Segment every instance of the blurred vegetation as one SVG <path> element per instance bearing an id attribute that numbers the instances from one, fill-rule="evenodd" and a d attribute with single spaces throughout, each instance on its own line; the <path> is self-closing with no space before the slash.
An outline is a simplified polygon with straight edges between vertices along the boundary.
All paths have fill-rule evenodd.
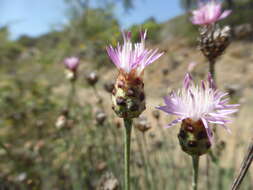
<path id="1" fill-rule="evenodd" d="M 147 30 L 148 32 L 148 38 L 149 42 L 154 43 L 158 43 L 160 39 L 159 38 L 159 34 L 162 27 L 162 25 L 157 23 L 155 19 L 153 18 L 151 18 L 147 20 L 142 24 L 140 25 L 134 25 L 129 29 L 132 33 L 133 40 L 136 41 L 140 40 L 140 31 L 143 30 Z"/>

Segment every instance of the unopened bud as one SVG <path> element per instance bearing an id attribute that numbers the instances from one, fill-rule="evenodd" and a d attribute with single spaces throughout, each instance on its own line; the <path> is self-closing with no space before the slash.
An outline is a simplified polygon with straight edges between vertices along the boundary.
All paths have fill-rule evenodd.
<path id="1" fill-rule="evenodd" d="M 99 78 L 96 72 L 94 71 L 89 73 L 86 75 L 86 81 L 87 81 L 89 85 L 93 86 L 97 83 Z"/>
<path id="2" fill-rule="evenodd" d="M 222 55 L 222 54 L 228 46 L 230 42 L 231 34 L 231 30 L 229 26 L 226 26 L 222 28 L 216 25 L 216 27 L 214 26 L 204 26 L 200 28 L 200 39 L 199 37 L 200 48 L 205 57 L 210 61 L 214 60 L 220 56 Z"/>
<path id="3" fill-rule="evenodd" d="M 120 72 L 120 74 L 119 74 L 113 90 L 112 95 L 113 109 L 118 116 L 122 118 L 135 118 L 139 116 L 145 109 L 145 101 L 144 86 L 143 82 L 141 78 L 125 74 Z"/>
<path id="4" fill-rule="evenodd" d="M 57 129 L 60 129 L 65 127 L 67 123 L 67 119 L 64 115 L 60 115 L 57 119 L 55 125 Z"/>
<path id="5" fill-rule="evenodd" d="M 118 190 L 119 188 L 119 182 L 117 178 L 111 173 L 107 173 L 101 177 L 99 184 L 97 188 L 97 190 Z"/>
<path id="6" fill-rule="evenodd" d="M 144 133 L 148 131 L 150 128 L 151 130 L 151 127 L 150 122 L 149 124 L 146 118 L 140 118 L 136 121 L 135 126 L 135 127 L 140 131 Z"/>
<path id="7" fill-rule="evenodd" d="M 107 117 L 105 113 L 101 111 L 98 111 L 96 114 L 96 120 L 97 124 L 102 125 L 103 125 L 103 124 L 105 121 Z"/>
<path id="8" fill-rule="evenodd" d="M 201 120 L 195 121 L 194 121 L 190 119 L 184 119 L 182 123 L 178 137 L 182 150 L 188 154 L 193 155 L 197 155 L 199 156 L 205 154 L 210 148 L 211 147 L 211 143 L 207 135 L 207 133 L 203 123 Z"/>
<path id="9" fill-rule="evenodd" d="M 108 93 L 112 93 L 114 88 L 114 83 L 112 82 L 108 82 L 104 84 L 104 88 Z"/>
<path id="10" fill-rule="evenodd" d="M 65 75 L 68 80 L 71 81 L 75 81 L 77 77 L 77 73 L 74 71 L 66 69 L 65 71 Z"/>

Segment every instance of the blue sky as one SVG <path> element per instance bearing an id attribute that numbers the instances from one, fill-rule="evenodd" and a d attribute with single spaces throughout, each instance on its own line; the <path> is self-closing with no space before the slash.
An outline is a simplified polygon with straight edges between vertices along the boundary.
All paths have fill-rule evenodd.
<path id="1" fill-rule="evenodd" d="M 25 34 L 33 36 L 37 36 L 43 34 L 60 25 L 67 22 L 66 7 L 63 0 L 0 0 L 0 26 L 7 25 L 9 26 L 11 33 L 11 38 L 14 39 L 23 34 Z M 124 29 L 132 24 L 139 24 L 148 18 L 153 17 L 157 19 L 157 21 L 162 22 L 182 13 L 183 11 L 179 5 L 178 0 L 134 0 L 134 9 L 129 11 L 126 13 L 121 5 L 117 4 L 115 11 L 116 15 L 120 22 Z"/>

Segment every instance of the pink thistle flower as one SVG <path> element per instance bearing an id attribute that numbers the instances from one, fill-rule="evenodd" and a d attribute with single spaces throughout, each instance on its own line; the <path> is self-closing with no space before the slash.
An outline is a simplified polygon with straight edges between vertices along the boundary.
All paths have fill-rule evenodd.
<path id="1" fill-rule="evenodd" d="M 178 118 L 170 123 L 167 127 L 170 127 L 186 119 L 189 119 L 193 121 L 201 121 L 206 129 L 207 135 L 210 141 L 212 141 L 212 134 L 210 124 L 218 124 L 225 128 L 230 133 L 230 129 L 224 124 L 231 122 L 228 116 L 229 115 L 238 111 L 239 110 L 235 108 L 239 106 L 238 104 L 228 104 L 230 98 L 225 98 L 229 93 L 224 93 L 216 89 L 214 82 L 209 73 L 207 82 L 202 81 L 200 86 L 194 85 L 191 76 L 187 73 L 184 80 L 183 89 L 177 91 L 177 93 L 173 92 L 168 96 L 164 98 L 165 106 L 161 106 L 157 108 L 169 114 L 178 116 Z"/>
<path id="2" fill-rule="evenodd" d="M 123 32 L 123 34 L 124 44 L 122 45 L 118 44 L 117 48 L 113 48 L 112 46 L 107 47 L 106 49 L 109 56 L 112 61 L 119 70 L 124 72 L 126 74 L 137 74 L 135 75 L 139 76 L 142 74 L 145 67 L 150 64 L 157 60 L 157 59 L 163 55 L 163 51 L 162 53 L 158 53 L 158 49 L 152 50 L 145 49 L 145 41 L 147 33 L 147 31 L 140 33 L 141 38 L 141 42 L 132 44 L 131 39 L 131 32 Z"/>
<path id="3" fill-rule="evenodd" d="M 73 72 L 76 72 L 77 69 L 80 63 L 80 62 L 79 58 L 75 57 L 67 57 L 69 58 L 65 58 L 63 64 L 65 65 L 67 69 Z"/>
<path id="4" fill-rule="evenodd" d="M 202 2 L 199 6 L 199 9 L 195 10 L 192 12 L 193 16 L 190 21 L 194 24 L 199 25 L 209 25 L 214 23 L 218 21 L 227 17 L 233 11 L 229 10 L 224 10 L 226 11 L 222 12 L 222 7 L 221 3 L 216 1 L 217 0 L 211 0 L 204 4 Z"/>

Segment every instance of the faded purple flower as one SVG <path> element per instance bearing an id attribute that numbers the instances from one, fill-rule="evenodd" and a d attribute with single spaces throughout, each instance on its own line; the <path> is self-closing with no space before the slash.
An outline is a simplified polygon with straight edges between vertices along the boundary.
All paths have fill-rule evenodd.
<path id="1" fill-rule="evenodd" d="M 79 58 L 75 57 L 67 57 L 69 58 L 65 58 L 63 63 L 66 67 L 68 69 L 74 72 L 76 72 L 77 69 L 80 63 L 80 62 Z"/>
<path id="2" fill-rule="evenodd" d="M 159 109 L 169 114 L 178 116 L 178 118 L 170 123 L 167 127 L 170 127 L 186 119 L 190 119 L 194 121 L 202 121 L 207 133 L 209 139 L 211 140 L 212 137 L 210 124 L 218 124 L 220 125 L 230 132 L 230 129 L 225 126 L 225 124 L 231 122 L 228 116 L 229 115 L 238 111 L 239 110 L 235 108 L 239 106 L 238 104 L 228 104 L 230 98 L 225 98 L 229 93 L 224 93 L 215 88 L 214 82 L 209 73 L 207 82 L 202 81 L 200 86 L 195 85 L 190 75 L 186 74 L 184 81 L 183 88 L 176 93 L 172 92 L 168 97 L 164 97 L 165 106 L 161 106 L 157 107 Z"/>
<path id="3" fill-rule="evenodd" d="M 222 7 L 221 3 L 216 1 L 217 0 L 210 0 L 206 3 L 201 3 L 200 2 L 199 9 L 192 11 L 193 17 L 192 16 L 191 21 L 193 24 L 200 25 L 207 25 L 212 24 L 218 21 L 219 20 L 226 18 L 231 12 L 231 10 L 224 10 L 226 11 L 222 12 Z"/>
<path id="4" fill-rule="evenodd" d="M 141 42 L 133 44 L 131 41 L 131 32 L 123 32 L 124 44 L 122 45 L 118 44 L 117 48 L 113 48 L 112 46 L 107 47 L 107 52 L 109 56 L 117 68 L 127 74 L 133 73 L 134 72 L 137 76 L 141 75 L 145 67 L 155 61 L 164 54 L 163 53 L 158 53 L 158 49 L 152 50 L 145 49 L 145 41 L 147 32 L 145 31 L 146 32 L 141 32 L 140 37 L 141 35 Z"/>

